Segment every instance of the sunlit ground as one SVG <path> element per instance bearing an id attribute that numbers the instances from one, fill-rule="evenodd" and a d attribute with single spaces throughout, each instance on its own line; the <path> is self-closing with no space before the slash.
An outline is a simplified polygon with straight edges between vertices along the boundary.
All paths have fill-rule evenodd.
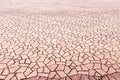
<path id="1" fill-rule="evenodd" d="M 120 0 L 0 0 L 0 80 L 120 80 Z"/>

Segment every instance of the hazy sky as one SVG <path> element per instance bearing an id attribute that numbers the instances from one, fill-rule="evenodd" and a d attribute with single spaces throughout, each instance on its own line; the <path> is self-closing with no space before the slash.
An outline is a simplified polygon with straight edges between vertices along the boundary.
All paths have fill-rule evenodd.
<path id="1" fill-rule="evenodd" d="M 95 8 L 97 6 L 101 7 L 102 6 L 106 7 L 110 7 L 114 5 L 114 8 L 119 6 L 120 0 L 0 0 L 0 10 L 5 9 L 9 9 L 13 8 L 18 9 L 25 9 L 29 10 L 27 9 L 34 10 L 45 10 L 49 11 L 54 10 L 59 10 L 57 11 L 62 10 L 74 10 L 72 9 L 76 10 L 80 9 L 81 5 L 83 7 L 89 7 L 87 8 L 91 7 Z"/>

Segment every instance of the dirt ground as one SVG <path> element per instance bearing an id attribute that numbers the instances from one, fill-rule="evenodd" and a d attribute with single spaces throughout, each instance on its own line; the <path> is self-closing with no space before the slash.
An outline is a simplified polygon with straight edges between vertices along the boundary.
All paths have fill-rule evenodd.
<path id="1" fill-rule="evenodd" d="M 0 0 L 0 80 L 120 80 L 120 0 Z"/>

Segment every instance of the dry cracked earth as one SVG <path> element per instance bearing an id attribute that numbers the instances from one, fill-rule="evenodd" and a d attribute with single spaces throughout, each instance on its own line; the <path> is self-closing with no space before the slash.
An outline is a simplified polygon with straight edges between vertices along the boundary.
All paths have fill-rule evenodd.
<path id="1" fill-rule="evenodd" d="M 42 0 L 0 0 L 0 80 L 120 80 L 120 0 Z"/>

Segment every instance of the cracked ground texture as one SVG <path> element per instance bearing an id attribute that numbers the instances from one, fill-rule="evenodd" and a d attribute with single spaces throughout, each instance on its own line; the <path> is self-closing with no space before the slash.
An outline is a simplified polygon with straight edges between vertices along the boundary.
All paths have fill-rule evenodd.
<path id="1" fill-rule="evenodd" d="M 120 80 L 120 0 L 42 0 L 0 0 L 0 80 Z"/>

